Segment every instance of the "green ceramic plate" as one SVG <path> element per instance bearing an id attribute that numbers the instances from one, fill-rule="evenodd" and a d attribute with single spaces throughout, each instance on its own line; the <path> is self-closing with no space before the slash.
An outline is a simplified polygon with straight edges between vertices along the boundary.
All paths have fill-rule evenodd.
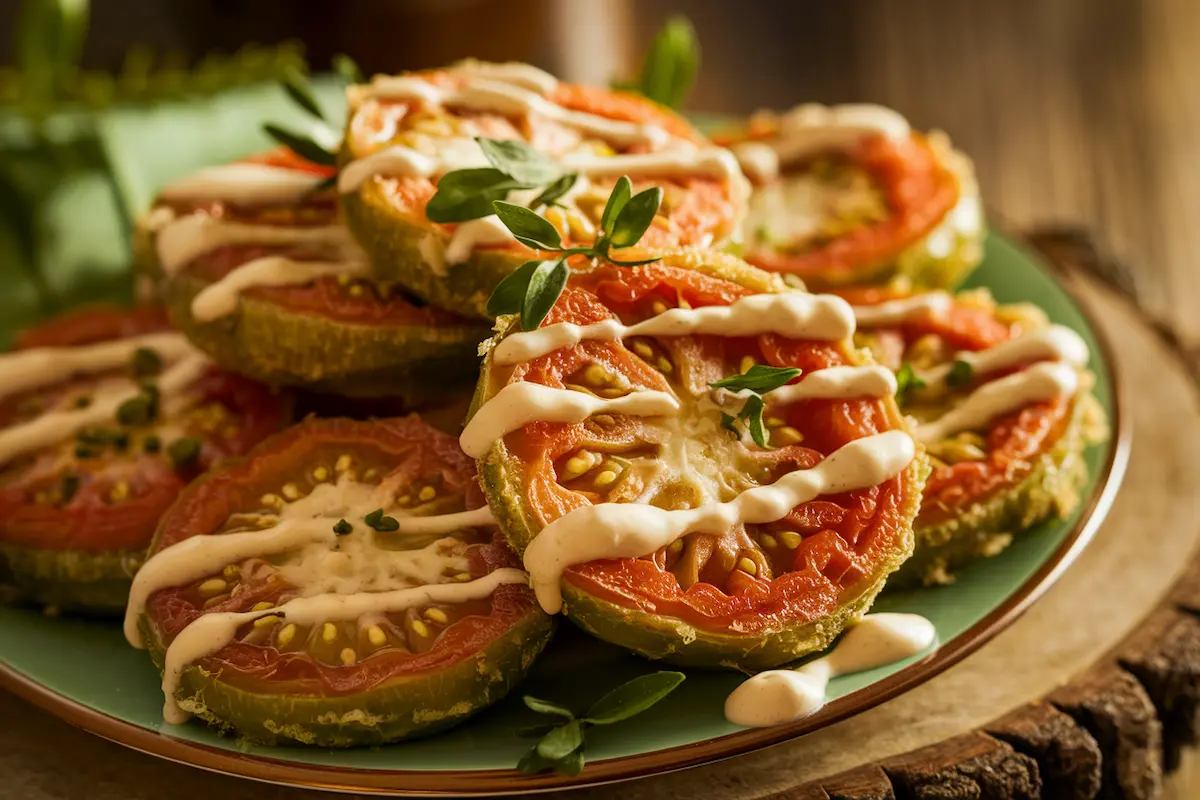
<path id="1" fill-rule="evenodd" d="M 514 697 L 451 732 L 421 741 L 375 749 L 347 751 L 246 747 L 195 724 L 175 727 L 162 723 L 159 678 L 145 653 L 128 648 L 117 625 L 48 617 L 22 610 L 0 609 L 0 680 L 47 709 L 102 736 L 157 755 L 237 775 L 292 784 L 401 794 L 525 792 L 541 788 L 597 783 L 679 768 L 746 752 L 795 737 L 861 711 L 910 688 L 956 662 L 1006 626 L 1052 583 L 1084 545 L 1107 509 L 1121 477 L 1125 450 L 1108 352 L 1080 308 L 1030 253 L 998 234 L 988 239 L 986 260 L 971 284 L 989 286 L 1000 301 L 1036 301 L 1057 321 L 1079 330 L 1092 348 L 1098 395 L 1114 423 L 1114 436 L 1087 454 L 1092 477 L 1084 507 L 1071 519 L 1049 523 L 1020 538 L 1002 555 L 964 570 L 953 586 L 888 596 L 876 605 L 876 610 L 914 612 L 932 619 L 942 645 L 930 656 L 833 680 L 829 704 L 816 715 L 786 727 L 748 730 L 724 721 L 723 700 L 740 681 L 738 675 L 696 672 L 667 700 L 630 722 L 588 732 L 588 766 L 577 779 L 557 776 L 520 777 L 512 768 L 531 744 L 515 735 L 516 729 L 541 722 Z M 566 625 L 526 684 L 532 693 L 580 708 L 622 680 L 656 668 L 652 664 L 592 641 Z"/>

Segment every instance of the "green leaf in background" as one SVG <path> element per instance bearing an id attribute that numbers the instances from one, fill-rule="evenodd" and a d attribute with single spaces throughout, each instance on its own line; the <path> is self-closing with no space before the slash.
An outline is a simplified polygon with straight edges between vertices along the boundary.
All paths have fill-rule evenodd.
<path id="1" fill-rule="evenodd" d="M 265 133 L 277 142 L 289 148 L 298 155 L 313 163 L 328 166 L 335 166 L 337 162 L 336 154 L 327 150 L 312 139 L 298 134 L 271 123 L 266 123 L 262 126 Z"/>
<path id="2" fill-rule="evenodd" d="M 896 398 L 898 404 L 903 406 L 909 391 L 926 387 L 926 381 L 920 377 L 910 362 L 904 361 L 896 374 L 897 387 Z"/>
<path id="3" fill-rule="evenodd" d="M 325 116 L 314 94 L 307 76 L 298 67 L 291 67 L 285 73 L 281 81 L 281 85 L 290 98 L 299 106 L 317 119 L 324 120 Z"/>
<path id="4" fill-rule="evenodd" d="M 360 84 L 365 82 L 363 74 L 357 63 L 349 56 L 345 54 L 336 54 L 332 57 L 331 64 L 334 71 L 342 80 L 348 84 Z"/>
<path id="5" fill-rule="evenodd" d="M 535 712 L 560 716 L 570 719 L 574 718 L 574 714 L 568 709 L 560 705 L 544 700 L 527 695 L 523 697 L 523 701 L 526 706 Z"/>
<path id="6" fill-rule="evenodd" d="M 14 50 L 24 85 L 22 99 L 26 112 L 36 117 L 42 117 L 50 110 L 57 87 L 76 70 L 88 26 L 89 10 L 88 0 L 24 0 L 14 32 Z"/>
<path id="7" fill-rule="evenodd" d="M 676 16 L 669 19 L 655 37 L 645 58 L 638 82 L 633 88 L 648 98 L 671 108 L 681 108 L 686 98 L 700 66 L 700 46 L 691 22 L 685 16 Z"/>
<path id="8" fill-rule="evenodd" d="M 135 218 L 146 210 L 160 187 L 204 166 L 226 163 L 268 149 L 273 143 L 260 126 L 266 121 L 299 129 L 311 123 L 311 118 L 291 101 L 278 85 L 273 81 L 230 89 L 214 96 L 185 98 L 160 103 L 147 107 L 119 107 L 99 115 L 97 122 L 99 138 L 113 173 L 113 179 L 130 215 Z M 339 109 L 337 119 L 330 114 L 330 126 L 341 126 L 344 103 L 342 82 L 334 76 L 320 76 L 311 81 L 314 94 L 325 109 Z"/>

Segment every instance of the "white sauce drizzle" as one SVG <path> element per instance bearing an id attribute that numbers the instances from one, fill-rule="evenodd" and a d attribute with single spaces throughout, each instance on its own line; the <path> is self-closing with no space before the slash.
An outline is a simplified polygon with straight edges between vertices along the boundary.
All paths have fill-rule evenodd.
<path id="1" fill-rule="evenodd" d="M 158 196 L 162 201 L 198 203 L 220 201 L 241 205 L 277 205 L 297 202 L 309 195 L 324 178 L 309 172 L 284 167 L 253 163 L 237 163 L 202 168 L 162 188 Z"/>
<path id="2" fill-rule="evenodd" d="M 467 221 L 458 225 L 444 251 L 444 261 L 448 264 L 458 264 L 467 261 L 472 253 L 477 247 L 487 245 L 501 245 L 517 241 L 495 214 L 481 218 Z"/>
<path id="3" fill-rule="evenodd" d="M 234 312 L 241 292 L 257 286 L 287 286 L 307 284 L 325 276 L 344 274 L 351 275 L 366 275 L 370 270 L 366 261 L 300 261 L 281 256 L 266 256 L 248 262 L 238 267 L 216 282 L 208 285 L 195 296 L 191 306 L 192 314 L 198 321 L 207 322 Z"/>
<path id="4" fill-rule="evenodd" d="M 943 316 L 951 309 L 953 301 L 948 292 L 934 291 L 886 301 L 875 305 L 855 306 L 853 312 L 859 326 L 869 327 L 900 324 L 913 318 L 927 314 Z"/>
<path id="5" fill-rule="evenodd" d="M 961 351 L 956 353 L 953 360 L 919 372 L 920 377 L 930 386 L 942 385 L 953 366 L 953 361 L 963 361 L 970 365 L 974 375 L 985 375 L 1037 361 L 1051 360 L 1063 362 L 1078 368 L 1085 366 L 1089 358 L 1089 348 L 1080 335 L 1073 330 L 1061 325 L 1055 324 L 1048 327 L 1031 331 L 981 351 Z"/>
<path id="6" fill-rule="evenodd" d="M 185 723 L 189 715 L 179 707 L 176 697 L 183 671 L 189 664 L 217 652 L 232 641 L 240 627 L 262 617 L 275 615 L 297 625 L 310 625 L 326 621 L 355 619 L 366 614 L 388 613 L 433 603 L 460 603 L 489 597 L 500 585 L 525 583 L 528 577 L 518 569 L 502 568 L 470 582 L 419 586 L 385 592 L 350 594 L 324 594 L 294 599 L 274 608 L 263 611 L 212 613 L 200 616 L 177 635 L 166 650 L 162 688 L 165 699 L 163 714 L 165 721 L 176 724 Z"/>
<path id="7" fill-rule="evenodd" d="M 923 617 L 911 614 L 877 613 L 867 615 L 848 629 L 829 653 L 794 670 L 771 670 L 759 673 L 741 684 L 726 700 L 725 717 L 733 724 L 755 727 L 780 725 L 811 715 L 824 705 L 828 683 L 834 677 L 884 666 L 919 654 L 935 644 L 937 636 L 933 623 Z"/>
<path id="8" fill-rule="evenodd" d="M 662 127 L 652 124 L 615 120 L 593 114 L 568 109 L 549 100 L 537 92 L 511 82 L 478 76 L 468 76 L 460 90 L 437 86 L 415 76 L 377 76 L 368 87 L 366 96 L 385 101 L 413 102 L 436 107 L 450 106 L 511 116 L 541 116 L 621 146 L 644 144 L 657 147 L 666 143 L 671 136 Z"/>
<path id="9" fill-rule="evenodd" d="M 142 348 L 152 350 L 167 364 L 197 352 L 181 333 L 163 332 L 72 347 L 43 347 L 0 354 L 0 398 L 7 398 L 16 394 L 52 385 L 75 375 L 100 373 L 129 366 L 136 351 Z"/>
<path id="10" fill-rule="evenodd" d="M 787 338 L 842 340 L 852 335 L 855 328 L 854 312 L 845 301 L 833 295 L 816 295 L 799 292 L 782 292 L 746 296 L 726 306 L 719 305 L 688 309 L 674 308 L 630 326 L 611 319 L 582 326 L 571 323 L 558 323 L 508 336 L 495 347 L 493 359 L 497 365 L 510 365 L 534 359 L 559 349 L 573 347 L 583 340 L 615 340 L 632 336 L 682 336 L 701 334 L 741 337 L 774 333 Z"/>
<path id="11" fill-rule="evenodd" d="M 139 387 L 131 380 L 116 380 L 95 392 L 88 407 L 50 411 L 25 422 L 0 430 L 0 465 L 17 457 L 52 445 L 70 438 L 84 428 L 112 423 L 120 406 L 140 393 Z M 161 375 L 157 383 L 164 413 L 178 413 L 192 400 L 182 397 L 182 392 L 198 379 L 211 364 L 207 357 L 182 342 L 170 342 L 160 351 L 154 348 L 166 364 L 175 361 Z M 148 337 L 137 338 L 108 343 L 103 366 L 82 365 L 71 356 L 66 357 L 67 365 L 47 367 L 43 381 L 35 381 L 28 373 L 16 372 L 16 382 L 23 382 L 26 389 L 47 385 L 81 371 L 101 371 L 114 368 L 132 358 L 134 352 Z M 11 354 L 11 356 L 36 354 L 37 350 Z M 125 359 L 116 358 L 124 349 Z M 25 362 L 26 369 L 37 362 Z"/>
<path id="12" fill-rule="evenodd" d="M 781 164 L 791 163 L 822 152 L 847 149 L 865 136 L 882 135 L 891 138 L 904 138 L 910 135 L 910 127 L 904 117 L 892 109 L 872 104 L 850 104 L 831 106 L 810 103 L 795 107 L 781 117 L 778 134 L 771 139 L 737 144 L 733 149 L 743 169 L 759 182 L 769 181 L 779 174 Z"/>
<path id="13" fill-rule="evenodd" d="M 351 258 L 361 252 L 345 227 L 337 225 L 303 227 L 241 223 L 211 217 L 204 214 L 192 214 L 173 222 L 162 229 L 156 240 L 157 253 L 164 272 L 172 274 L 201 255 L 226 246 L 246 245 L 315 247 Z"/>
<path id="14" fill-rule="evenodd" d="M 889 397 L 894 395 L 897 389 L 896 379 L 892 371 L 882 366 L 872 365 L 868 366 L 833 366 L 807 373 L 798 381 L 767 392 L 765 397 L 775 403 L 785 405 L 811 399 L 845 399 L 861 397 Z M 752 393 L 747 389 L 732 394 L 740 398 L 748 398 Z"/>
<path id="15" fill-rule="evenodd" d="M 449 514 L 430 516 L 414 516 L 399 518 L 400 532 L 408 534 L 433 534 L 444 533 L 465 528 L 491 526 L 496 524 L 495 516 L 487 505 L 474 510 Z"/>
<path id="16" fill-rule="evenodd" d="M 794 508 L 821 495 L 869 488 L 900 474 L 916 456 L 913 439 L 903 431 L 890 431 L 854 440 L 835 451 L 813 468 L 790 472 L 769 485 L 746 490 L 728 502 L 706 504 L 693 509 L 670 510 L 639 503 L 603 503 L 574 509 L 542 529 L 526 549 L 524 563 L 542 608 L 548 613 L 557 613 L 563 608 L 560 583 L 565 568 L 599 559 L 642 557 L 690 533 L 720 534 L 739 524 L 764 524 L 780 520 Z"/>
<path id="17" fill-rule="evenodd" d="M 493 63 L 471 59 L 467 59 L 452 65 L 447 71 L 464 78 L 481 78 L 508 83 L 537 92 L 542 95 L 549 95 L 557 89 L 559 82 L 556 77 L 534 66 L 520 62 Z"/>
<path id="18" fill-rule="evenodd" d="M 1076 367 L 1060 362 L 1040 362 L 1019 372 L 982 385 L 965 398 L 963 402 L 937 420 L 918 426 L 915 433 L 917 439 L 925 443 L 935 442 L 960 431 L 973 430 L 983 427 L 998 417 L 1032 403 L 1047 401 L 1075 393 L 1079 386 L 1079 374 Z"/>
<path id="19" fill-rule="evenodd" d="M 480 458 L 490 450 L 493 444 L 505 435 L 535 421 L 578 423 L 597 413 L 609 413 L 642 416 L 656 416 L 676 413 L 679 409 L 679 402 L 669 393 L 649 390 L 637 391 L 625 396 L 609 399 L 596 397 L 574 390 L 556 388 L 526 381 L 518 381 L 508 385 L 480 407 L 460 435 L 460 445 L 465 453 L 474 458 Z"/>

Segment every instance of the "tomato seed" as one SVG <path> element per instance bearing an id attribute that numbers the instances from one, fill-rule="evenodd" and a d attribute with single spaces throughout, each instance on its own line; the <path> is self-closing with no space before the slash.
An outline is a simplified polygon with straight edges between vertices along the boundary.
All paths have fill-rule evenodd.
<path id="1" fill-rule="evenodd" d="M 204 594 L 212 594 L 226 591 L 228 584 L 223 578 L 210 578 L 199 585 L 199 591 Z"/>
<path id="2" fill-rule="evenodd" d="M 777 547 L 778 543 L 774 536 L 768 533 L 763 533 L 759 538 L 761 545 L 765 548 L 771 549 Z"/>
<path id="3" fill-rule="evenodd" d="M 289 623 L 280 631 L 277 640 L 279 646 L 284 647 L 291 642 L 295 635 L 296 631 L 296 624 Z"/>
<path id="4" fill-rule="evenodd" d="M 352 462 L 352 457 L 348 454 L 342 454 L 337 460 L 335 464 L 335 470 L 338 472 L 344 472 L 351 468 Z"/>
<path id="5" fill-rule="evenodd" d="M 380 626 L 376 625 L 372 625 L 368 630 L 368 638 L 372 645 L 379 647 L 383 646 L 387 642 L 386 634 Z"/>
<path id="6" fill-rule="evenodd" d="M 747 557 L 742 557 L 737 564 L 738 568 L 750 575 L 756 575 L 758 570 L 757 564 L 754 561 Z"/>
<path id="7" fill-rule="evenodd" d="M 431 486 L 425 486 L 420 491 L 417 498 L 422 502 L 427 502 L 433 499 L 436 495 L 436 490 Z"/>
<path id="8" fill-rule="evenodd" d="M 283 486 L 281 490 L 282 495 L 289 501 L 299 500 L 300 494 L 298 487 L 292 483 L 288 483 Z"/>
<path id="9" fill-rule="evenodd" d="M 323 466 L 317 466 L 312 472 L 313 479 L 319 482 L 327 480 L 329 476 L 329 472 L 327 468 Z"/>
<path id="10" fill-rule="evenodd" d="M 438 608 L 429 608 L 424 611 L 424 616 L 436 623 L 444 624 L 448 621 L 448 617 L 445 612 Z"/>
<path id="11" fill-rule="evenodd" d="M 252 609 L 254 611 L 260 611 L 272 608 L 275 605 L 269 601 L 262 601 L 255 604 Z"/>
<path id="12" fill-rule="evenodd" d="M 610 469 L 606 469 L 597 475 L 594 481 L 596 485 L 601 487 L 610 485 L 616 481 L 618 474 L 614 471 Z"/>
<path id="13" fill-rule="evenodd" d="M 324 642 L 331 643 L 336 639 L 338 631 L 336 627 L 333 623 L 327 622 L 323 624 L 321 635 Z"/>
<path id="14" fill-rule="evenodd" d="M 752 356 L 746 355 L 741 359 L 740 366 L 740 372 L 744 374 L 748 372 L 756 364 L 756 360 Z"/>
<path id="15" fill-rule="evenodd" d="M 802 543 L 802 538 L 800 534 L 790 531 L 786 531 L 779 534 L 779 537 L 785 547 L 789 549 L 795 549 Z"/>
<path id="16" fill-rule="evenodd" d="M 281 621 L 280 617 L 276 615 L 268 615 L 255 620 L 254 625 L 255 629 L 262 629 L 273 626 Z"/>
<path id="17" fill-rule="evenodd" d="M 419 637 L 429 637 L 430 632 L 426 624 L 417 618 L 410 621 L 411 628 Z"/>
<path id="18" fill-rule="evenodd" d="M 771 443 L 779 445 L 788 445 L 800 443 L 804 440 L 804 436 L 795 428 L 790 426 L 786 426 L 774 430 L 771 434 Z"/>
<path id="19" fill-rule="evenodd" d="M 665 313 L 668 307 L 663 301 L 659 300 L 655 300 L 652 305 L 652 310 L 655 315 L 659 315 Z"/>
<path id="20" fill-rule="evenodd" d="M 346 647 L 340 652 L 340 659 L 345 666 L 351 666 L 355 664 L 357 660 L 357 653 L 351 648 Z"/>

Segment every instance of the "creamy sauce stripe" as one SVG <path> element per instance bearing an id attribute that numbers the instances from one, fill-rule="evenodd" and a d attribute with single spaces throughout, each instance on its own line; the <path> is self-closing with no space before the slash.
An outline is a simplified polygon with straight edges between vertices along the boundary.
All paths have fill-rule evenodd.
<path id="1" fill-rule="evenodd" d="M 236 163 L 203 168 L 165 186 L 159 191 L 159 199 L 164 202 L 183 203 L 225 202 L 237 205 L 279 205 L 299 202 L 308 196 L 325 178 L 310 172 L 272 165 L 252 163 Z"/>
<path id="2" fill-rule="evenodd" d="M 746 490 L 728 502 L 706 504 L 693 509 L 664 509 L 641 503 L 602 503 L 574 509 L 543 528 L 526 549 L 524 563 L 543 610 L 556 614 L 562 609 L 561 578 L 566 568 L 600 559 L 643 557 L 690 533 L 721 534 L 740 524 L 767 524 L 782 519 L 796 507 L 819 496 L 869 488 L 900 474 L 916 456 L 913 438 L 901 431 L 891 431 L 854 440 L 835 451 L 814 467 L 789 473 L 770 485 Z"/>
<path id="3" fill-rule="evenodd" d="M 245 290 L 256 287 L 277 287 L 309 284 L 323 277 L 338 275 L 362 276 L 369 274 L 369 264 L 364 261 L 302 261 L 280 256 L 266 256 L 241 265 L 216 282 L 208 285 L 194 297 L 191 308 L 193 317 L 198 321 L 207 322 L 232 313 L 236 310 L 238 299 Z"/>
<path id="4" fill-rule="evenodd" d="M 834 341 L 849 338 L 855 330 L 854 314 L 849 304 L 834 295 L 814 295 L 801 292 L 782 292 L 746 296 L 728 305 L 717 305 L 691 309 L 674 308 L 630 326 L 613 319 L 582 326 L 571 323 L 557 323 L 529 331 L 510 334 L 494 348 L 493 357 L 497 365 L 511 365 L 535 359 L 559 349 L 573 347 L 583 340 L 611 341 L 633 336 L 682 336 L 702 334 L 736 337 L 753 336 L 771 333 L 787 338 Z"/>
<path id="5" fill-rule="evenodd" d="M 176 695 L 184 669 L 198 660 L 217 652 L 234 640 L 238 628 L 266 616 L 277 616 L 296 625 L 313 625 L 320 622 L 355 619 L 367 614 L 391 613 L 435 603 L 460 603 L 488 598 L 502 585 L 527 583 L 525 572 L 503 567 L 470 582 L 419 586 L 383 592 L 348 594 L 325 594 L 294 599 L 274 608 L 263 611 L 213 613 L 202 615 L 182 630 L 168 647 L 165 655 L 162 688 L 165 698 L 163 714 L 167 722 L 179 724 L 187 721 L 189 714 L 179 707 Z"/>
<path id="6" fill-rule="evenodd" d="M 830 652 L 797 669 L 764 671 L 743 682 L 726 700 L 725 715 L 730 723 L 752 727 L 763 727 L 784 724 L 809 716 L 824 706 L 828 683 L 832 678 L 884 666 L 920 654 L 936 643 L 936 630 L 930 621 L 917 615 L 893 613 L 876 613 L 867 615 L 849 628 Z"/>
<path id="7" fill-rule="evenodd" d="M 183 394 L 212 364 L 209 360 L 189 345 L 177 334 L 164 334 L 163 338 L 143 337 L 77 348 L 83 354 L 99 352 L 102 358 L 94 363 L 87 363 L 85 356 L 69 353 L 67 348 L 47 348 L 51 353 L 47 361 L 40 361 L 45 351 L 32 350 L 8 354 L 0 359 L 33 356 L 37 359 L 17 359 L 13 379 L 27 389 L 53 384 L 74 374 L 105 371 L 130 363 L 136 350 L 150 345 L 168 366 L 162 373 L 157 382 L 164 411 L 169 414 L 179 413 L 194 399 Z M 107 425 L 115 422 L 117 410 L 124 402 L 139 395 L 141 390 L 132 379 L 120 379 L 107 384 L 92 395 L 88 407 L 49 411 L 27 421 L 0 430 L 0 465 L 18 457 L 51 446 L 71 438 L 84 428 Z M 39 363 L 45 365 L 42 375 L 35 377 L 21 370 L 37 369 Z M 0 360 L 0 372 L 15 362 Z"/>
<path id="8" fill-rule="evenodd" d="M 243 223 L 224 220 L 198 213 L 186 216 L 168 224 L 159 233 L 156 240 L 157 255 L 165 273 L 173 274 L 200 256 L 223 247 L 242 245 L 256 245 L 289 247 L 294 246 L 318 248 L 321 252 L 354 257 L 361 252 L 346 228 L 341 225 L 309 226 L 305 227 Z"/>

